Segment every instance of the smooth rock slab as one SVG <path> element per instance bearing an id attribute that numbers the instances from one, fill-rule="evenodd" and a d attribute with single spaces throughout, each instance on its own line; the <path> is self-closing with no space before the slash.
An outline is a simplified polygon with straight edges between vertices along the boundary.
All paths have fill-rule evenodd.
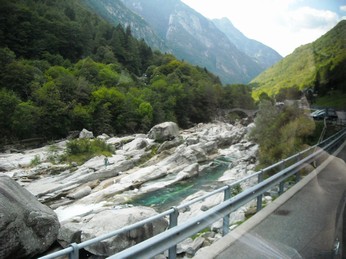
<path id="1" fill-rule="evenodd" d="M 130 225 L 157 214 L 157 213 L 154 209 L 146 207 L 130 207 L 132 208 L 127 208 L 108 210 L 103 211 L 97 214 L 81 228 L 81 242 L 85 241 Z M 94 245 L 86 247 L 85 249 L 94 255 L 103 256 L 108 256 L 112 255 L 151 237 L 162 232 L 167 228 L 168 224 L 165 219 L 161 219 L 152 223 L 148 223 L 141 227 L 105 240 Z"/>

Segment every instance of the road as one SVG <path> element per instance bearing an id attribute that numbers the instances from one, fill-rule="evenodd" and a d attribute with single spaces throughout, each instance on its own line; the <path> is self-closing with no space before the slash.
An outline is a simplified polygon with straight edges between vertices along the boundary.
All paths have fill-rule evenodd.
<path id="1" fill-rule="evenodd" d="M 213 244 L 196 255 L 195 258 L 215 258 L 219 259 L 230 258 L 307 258 L 332 258 L 332 252 L 335 242 L 337 220 L 344 215 L 340 205 L 344 203 L 344 195 L 346 188 L 346 149 L 345 142 L 337 157 L 329 156 L 330 163 L 326 163 L 320 167 L 265 208 L 223 238 Z M 338 234 L 341 242 L 342 244 L 342 234 Z M 343 228 L 338 227 L 339 230 Z"/>

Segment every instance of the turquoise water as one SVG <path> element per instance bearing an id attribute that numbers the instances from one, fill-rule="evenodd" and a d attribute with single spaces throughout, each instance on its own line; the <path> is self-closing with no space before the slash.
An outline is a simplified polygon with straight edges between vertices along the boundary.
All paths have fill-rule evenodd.
<path id="1" fill-rule="evenodd" d="M 153 207 L 158 211 L 163 211 L 177 205 L 184 199 L 188 196 L 196 192 L 201 190 L 208 191 L 212 191 L 224 185 L 216 180 L 229 168 L 229 161 L 223 158 L 219 158 L 214 160 L 211 166 L 204 169 L 200 172 L 198 176 L 173 184 L 162 189 L 147 193 L 141 196 L 137 199 L 132 202 L 133 205 L 137 205 Z"/>

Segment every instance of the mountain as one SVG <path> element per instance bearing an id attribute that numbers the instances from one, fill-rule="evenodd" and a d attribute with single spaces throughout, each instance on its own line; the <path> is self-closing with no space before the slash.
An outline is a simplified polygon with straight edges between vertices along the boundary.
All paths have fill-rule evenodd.
<path id="1" fill-rule="evenodd" d="M 133 12 L 125 6 L 121 0 L 83 0 L 95 12 L 103 18 L 108 21 L 114 25 L 120 24 L 124 27 L 130 26 L 132 30 L 132 35 L 138 39 L 144 39 L 147 44 L 153 48 L 159 50 L 163 52 L 172 52 L 165 43 L 164 40 L 157 36 L 156 32 L 152 28 L 143 18 Z"/>
<path id="2" fill-rule="evenodd" d="M 243 52 L 251 58 L 265 70 L 282 59 L 281 55 L 271 48 L 257 41 L 248 38 L 234 26 L 228 18 L 222 18 L 220 19 L 214 19 L 212 20 L 219 30 L 223 32 L 228 38 L 239 50 Z"/>
<path id="3" fill-rule="evenodd" d="M 120 6 L 120 0 L 112 1 L 108 0 L 85 0 L 98 13 L 110 21 L 117 21 L 124 25 L 131 25 L 132 32 L 137 38 L 137 31 L 142 31 L 144 26 L 149 29 L 148 25 L 151 27 L 157 37 L 161 39 L 166 49 L 158 48 L 162 51 L 171 52 L 177 57 L 199 66 L 204 67 L 219 76 L 223 83 L 247 83 L 265 69 L 264 66 L 259 62 L 238 49 L 222 31 L 220 31 L 214 23 L 178 0 L 121 0 L 121 2 L 130 10 L 123 11 L 123 6 Z M 151 46 L 150 39 L 153 37 L 144 33 L 140 36 Z M 131 10 L 133 14 L 123 15 Z"/>
<path id="4" fill-rule="evenodd" d="M 80 131 L 84 128 L 92 131 L 96 134 L 126 134 L 131 132 L 144 133 L 157 124 L 167 121 L 174 121 L 182 128 L 188 128 L 199 123 L 212 122 L 220 109 L 226 110 L 237 107 L 249 109 L 255 107 L 251 95 L 251 88 L 246 85 L 222 86 L 219 78 L 202 67 L 194 66 L 185 61 L 179 60 L 171 54 L 154 51 L 143 41 L 132 36 L 131 29 L 109 23 L 86 7 L 84 0 L 39 1 L 35 0 L 0 0 L 0 147 L 24 139 L 34 139 L 42 141 L 66 138 L 70 132 Z"/>
<path id="5" fill-rule="evenodd" d="M 298 48 L 291 54 L 287 56 L 276 64 L 252 80 L 251 84 L 255 87 L 254 92 L 254 97 L 258 97 L 262 92 L 266 92 L 270 96 L 277 94 L 281 88 L 288 88 L 295 87 L 301 90 L 308 89 L 312 89 L 321 96 L 331 93 L 331 90 L 338 91 L 345 94 L 346 90 L 346 36 L 346 20 L 341 21 L 333 28 L 314 42 L 302 46 Z"/>

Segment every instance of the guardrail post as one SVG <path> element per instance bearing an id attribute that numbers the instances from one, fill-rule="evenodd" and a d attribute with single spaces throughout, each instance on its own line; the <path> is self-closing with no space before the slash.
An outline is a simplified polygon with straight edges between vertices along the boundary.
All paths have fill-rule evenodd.
<path id="1" fill-rule="evenodd" d="M 283 194 L 284 190 L 284 182 L 280 182 L 279 185 L 279 190 L 278 194 L 280 195 Z"/>
<path id="2" fill-rule="evenodd" d="M 173 227 L 177 226 L 178 221 L 179 211 L 176 207 L 172 207 L 172 208 L 174 211 L 170 214 L 169 219 L 170 217 L 169 225 L 170 223 L 169 228 L 173 228 Z M 171 259 L 176 259 L 177 247 L 177 245 L 175 245 L 170 248 L 169 247 L 169 251 L 168 258 Z"/>
<path id="3" fill-rule="evenodd" d="M 300 172 L 298 171 L 295 175 L 295 182 L 298 183 L 301 179 Z M 299 152 L 297 157 L 297 161 L 298 163 L 301 159 L 301 152 Z"/>
<path id="4" fill-rule="evenodd" d="M 284 184 L 285 182 L 283 181 L 279 183 L 279 193 L 277 194 L 281 195 L 284 191 Z M 284 165 L 285 160 L 283 160 L 280 166 L 280 171 L 282 171 L 285 167 L 285 163 Z"/>
<path id="5" fill-rule="evenodd" d="M 73 243 L 69 245 L 71 246 L 73 250 L 69 255 L 69 259 L 79 259 L 79 249 L 77 243 Z"/>
<path id="6" fill-rule="evenodd" d="M 257 196 L 257 212 L 261 210 L 262 208 L 262 200 L 263 194 L 261 194 Z M 262 182 L 263 180 L 263 171 L 262 169 L 260 174 L 258 174 L 258 183 Z"/>
<path id="7" fill-rule="evenodd" d="M 223 217 L 223 230 L 222 232 L 223 236 L 224 236 L 229 233 L 230 214 L 228 214 Z M 224 190 L 224 201 L 225 201 L 231 198 L 231 188 L 232 187 L 228 186 L 229 187 Z"/>

